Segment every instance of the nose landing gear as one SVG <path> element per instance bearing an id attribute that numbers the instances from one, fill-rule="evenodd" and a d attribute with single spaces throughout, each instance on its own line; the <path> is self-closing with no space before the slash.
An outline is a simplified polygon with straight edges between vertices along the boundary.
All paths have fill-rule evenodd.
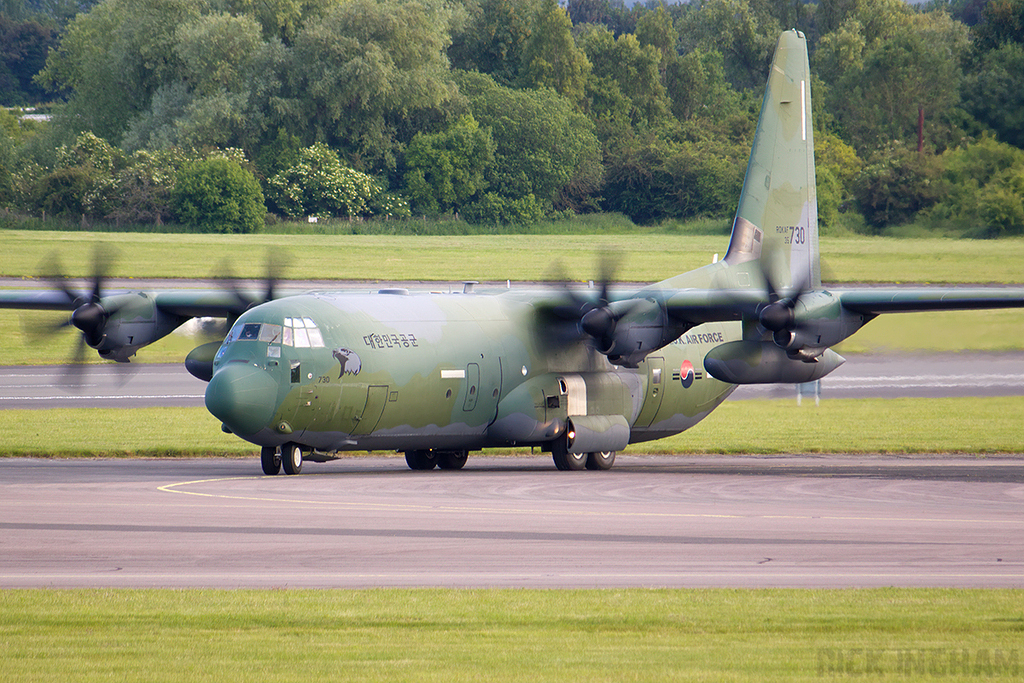
<path id="1" fill-rule="evenodd" d="M 302 449 L 298 444 L 290 443 L 283 445 L 280 449 L 273 447 L 262 447 L 261 452 L 261 464 L 264 475 L 276 475 L 283 469 L 286 474 L 292 475 L 300 473 L 303 461 L 303 454 Z"/>

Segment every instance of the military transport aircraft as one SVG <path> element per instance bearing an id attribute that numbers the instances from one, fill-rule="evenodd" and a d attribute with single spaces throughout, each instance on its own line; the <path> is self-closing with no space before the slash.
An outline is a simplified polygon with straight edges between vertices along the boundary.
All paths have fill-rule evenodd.
<path id="1" fill-rule="evenodd" d="M 809 69 L 804 35 L 788 30 L 779 39 L 726 256 L 721 261 L 625 294 L 613 293 L 608 277 L 596 288 L 529 291 L 510 288 L 489 292 L 472 288 L 450 294 L 388 289 L 371 294 L 325 291 L 283 297 L 271 280 L 265 293 L 172 291 L 104 294 L 98 275 L 90 292 L 73 292 L 62 279 L 52 292 L 0 293 L 0 306 L 71 310 L 69 322 L 103 358 L 123 361 L 194 316 L 221 316 L 232 324 L 223 341 L 199 346 L 185 359 L 189 371 L 207 382 L 205 405 L 228 431 L 260 447 L 263 472 L 297 474 L 306 460 L 325 461 L 341 450 L 402 450 L 411 469 L 461 469 L 470 452 L 488 447 L 531 446 L 550 452 L 558 470 L 608 469 L 626 444 L 667 437 L 692 427 L 726 399 L 738 384 L 797 383 L 820 379 L 845 361 L 830 348 L 882 313 L 950 309 L 1024 307 L 1024 288 L 878 288 L 844 291 L 823 288 L 820 279 Z"/>

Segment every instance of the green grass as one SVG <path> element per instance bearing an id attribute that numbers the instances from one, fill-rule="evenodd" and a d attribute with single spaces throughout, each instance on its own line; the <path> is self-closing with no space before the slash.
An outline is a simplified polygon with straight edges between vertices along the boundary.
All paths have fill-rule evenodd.
<path id="1" fill-rule="evenodd" d="M 225 591 L 45 590 L 0 592 L 0 642 L 5 643 L 0 681 L 156 681 L 338 681 L 525 681 L 655 681 L 796 681 L 864 678 L 865 663 L 872 667 L 868 680 L 1019 680 L 1024 628 L 1024 591 L 932 589 L 826 590 L 507 590 Z M 966 650 L 968 670 L 948 672 L 950 653 L 961 663 Z"/>
<path id="2" fill-rule="evenodd" d="M 662 440 L 628 446 L 626 453 L 939 453 L 1024 453 L 1024 397 L 997 398 L 901 399 L 824 399 L 819 406 L 774 400 L 728 401 L 690 431 Z M 165 408 L 119 409 L 86 408 L 42 410 L 0 410 L 0 456 L 71 457 L 108 456 L 253 456 L 258 448 L 220 430 L 219 422 L 203 408 Z M 491 450 L 487 453 L 523 453 L 529 450 Z"/>
<path id="3" fill-rule="evenodd" d="M 85 277 L 92 272 L 92 249 L 99 243 L 115 245 L 120 256 L 109 275 L 130 278 L 204 278 L 221 274 L 220 263 L 229 261 L 236 276 L 263 277 L 267 251 L 289 255 L 284 277 L 296 279 L 328 279 L 458 281 L 467 279 L 486 281 L 522 281 L 551 279 L 560 263 L 568 277 L 581 281 L 599 276 L 598 257 L 604 250 L 614 253 L 618 267 L 615 277 L 624 281 L 654 282 L 712 262 L 713 254 L 725 255 L 728 237 L 643 231 L 631 234 L 618 231 L 545 235 L 490 234 L 453 236 L 276 234 L 230 235 L 145 233 L 123 234 L 8 230 L 1 232 L 6 256 L 0 263 L 0 277 L 34 277 L 50 254 L 57 251 L 69 275 Z M 972 240 L 847 237 L 823 239 L 821 246 L 827 281 L 842 282 L 1016 283 L 1024 281 L 1024 239 Z"/>

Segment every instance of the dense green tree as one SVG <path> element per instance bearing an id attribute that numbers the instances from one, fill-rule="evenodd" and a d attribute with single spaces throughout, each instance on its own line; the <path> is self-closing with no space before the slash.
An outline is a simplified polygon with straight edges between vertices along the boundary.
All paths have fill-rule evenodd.
<path id="1" fill-rule="evenodd" d="M 225 13 L 206 14 L 178 27 L 175 37 L 174 51 L 182 66 L 180 76 L 192 91 L 200 95 L 208 95 L 221 91 L 237 92 L 244 89 L 246 78 L 250 75 L 256 54 L 262 43 L 259 25 L 249 16 L 235 16 Z"/>
<path id="2" fill-rule="evenodd" d="M 46 27 L 35 21 L 16 21 L 0 12 L 0 102 L 8 106 L 38 103 L 48 98 L 52 94 L 34 82 L 34 76 L 43 68 L 48 51 L 57 46 L 57 33 L 52 27 Z"/>
<path id="3" fill-rule="evenodd" d="M 900 144 L 891 144 L 873 153 L 854 183 L 854 190 L 860 210 L 869 224 L 879 230 L 888 226 L 901 225 L 912 221 L 919 211 L 931 207 L 939 198 L 940 186 L 938 182 L 941 169 L 935 157 L 919 153 Z"/>
<path id="4" fill-rule="evenodd" d="M 458 212 L 468 200 L 486 187 L 486 171 L 493 161 L 494 145 L 489 130 L 482 129 L 470 115 L 461 118 L 445 131 L 432 134 L 418 133 L 409 145 L 405 157 L 405 185 L 416 212 L 433 215 Z"/>
<path id="5" fill-rule="evenodd" d="M 12 204 L 15 198 L 13 169 L 15 154 L 15 144 L 0 124 L 0 207 L 6 208 Z M 7 113 L 0 110 L 0 116 Z"/>
<path id="6" fill-rule="evenodd" d="M 1001 140 L 1024 149 L 1024 43 L 1007 42 L 997 48 L 982 54 L 977 60 L 972 71 L 965 76 L 962 89 L 967 109 L 980 121 L 991 127 Z"/>
<path id="7" fill-rule="evenodd" d="M 482 0 L 478 3 L 468 3 L 469 18 L 452 34 L 452 44 L 448 52 L 453 67 L 469 71 L 474 70 L 491 75 L 497 82 L 507 86 L 517 82 L 522 63 L 523 47 L 530 33 L 530 23 L 533 7 L 533 0 Z"/>
<path id="8" fill-rule="evenodd" d="M 600 146 L 591 121 L 583 115 L 574 111 L 571 104 L 552 90 L 522 91 L 499 86 L 488 75 L 462 72 L 457 74 L 460 89 L 469 100 L 473 116 L 481 125 L 490 129 L 495 146 L 494 161 L 487 174 L 488 192 L 505 200 L 534 202 L 537 210 L 547 211 L 559 199 L 570 189 L 597 188 L 601 181 Z M 532 215 L 536 212 L 531 208 L 524 213 Z"/>
<path id="9" fill-rule="evenodd" d="M 745 168 L 741 158 L 742 153 L 733 145 L 713 140 L 698 142 L 679 142 L 652 135 L 631 144 L 617 146 L 609 152 L 603 208 L 625 214 L 637 223 L 650 224 L 669 218 L 682 218 L 726 216 L 733 211 L 741 188 Z"/>
<path id="10" fill-rule="evenodd" d="M 666 10 L 664 5 L 660 4 L 652 11 L 647 11 L 641 14 L 638 19 L 635 34 L 641 45 L 646 46 L 653 46 L 661 54 L 661 64 L 664 66 L 677 56 L 677 48 L 679 37 L 671 16 Z"/>
<path id="11" fill-rule="evenodd" d="M 900 28 L 906 25 L 912 10 L 904 0 L 822 0 L 814 14 L 815 23 L 822 36 L 835 32 L 849 21 L 857 21 L 862 27 L 868 43 L 893 36 Z"/>
<path id="12" fill-rule="evenodd" d="M 981 19 L 974 29 L 974 33 L 979 50 L 991 50 L 1007 43 L 1024 43 L 1024 0 L 991 0 L 984 8 L 981 13 Z"/>
<path id="13" fill-rule="evenodd" d="M 73 91 L 66 108 L 58 121 L 73 132 L 89 129 L 104 139 L 119 141 L 130 120 L 148 109 L 153 95 L 166 83 L 179 80 L 181 64 L 175 50 L 177 29 L 200 15 L 205 3 L 201 0 L 105 0 L 87 13 L 78 15 L 69 25 L 58 49 L 51 52 L 39 79 L 44 86 Z"/>
<path id="14" fill-rule="evenodd" d="M 266 212 L 262 191 L 253 174 L 236 161 L 218 156 L 188 165 L 179 172 L 172 195 L 173 211 L 180 222 L 206 232 L 249 233 L 257 231 L 264 223 Z"/>
<path id="15" fill-rule="evenodd" d="M 777 19 L 767 9 L 768 5 L 750 0 L 704 0 L 699 11 L 689 13 L 677 26 L 680 34 L 684 53 L 698 48 L 706 52 L 717 50 L 724 54 L 726 77 L 737 88 L 760 87 L 763 83 L 779 34 L 782 29 Z"/>
<path id="16" fill-rule="evenodd" d="M 395 196 L 388 194 L 380 183 L 371 176 L 343 165 L 336 152 L 323 143 L 318 143 L 298 151 L 296 162 L 268 180 L 268 190 L 271 202 L 288 217 L 316 216 L 325 218 L 335 216 L 355 217 L 375 215 L 385 217 L 408 216 L 407 204 Z"/>
<path id="17" fill-rule="evenodd" d="M 350 165 L 377 173 L 395 171 L 399 154 L 416 132 L 446 120 L 457 96 L 445 51 L 449 43 L 448 22 L 450 15 L 442 3 L 388 0 L 352 0 L 334 7 L 321 18 L 308 23 L 297 35 L 288 68 L 287 85 L 289 97 L 278 102 L 281 124 L 307 141 L 321 140 L 342 151 Z"/>
<path id="18" fill-rule="evenodd" d="M 841 211 L 848 208 L 854 202 L 853 187 L 863 165 L 855 150 L 834 134 L 823 131 L 815 131 L 815 153 L 818 213 L 819 225 L 826 229 L 837 222 Z"/>
<path id="19" fill-rule="evenodd" d="M 694 50 L 668 63 L 665 78 L 667 94 L 670 100 L 672 112 L 681 122 L 696 117 L 721 118 L 728 113 L 735 112 L 739 105 L 740 96 L 726 80 L 722 55 L 718 51 L 705 52 L 701 50 Z"/>
<path id="20" fill-rule="evenodd" d="M 937 187 L 938 201 L 927 213 L 927 218 L 933 222 L 975 229 L 993 236 L 1015 232 L 1012 203 L 1008 203 L 1005 195 L 1016 191 L 1018 177 L 1024 174 L 1024 151 L 987 135 L 974 142 L 945 152 L 940 159 L 943 170 Z M 1016 204 L 1024 201 L 1024 195 L 1019 195 Z M 1005 212 L 1003 218 L 999 217 L 999 211 Z"/>
<path id="21" fill-rule="evenodd" d="M 644 8 L 642 3 L 632 3 L 629 8 L 623 0 L 567 0 L 566 7 L 574 27 L 586 24 L 604 25 L 616 36 L 625 33 L 635 33 L 638 17 L 642 16 Z"/>
<path id="22" fill-rule="evenodd" d="M 298 32 L 307 21 L 321 16 L 329 9 L 342 0 L 224 0 L 224 4 L 233 16 L 247 15 L 260 25 L 263 37 L 268 40 L 277 38 L 286 44 L 291 44 Z"/>
<path id="23" fill-rule="evenodd" d="M 567 99 L 575 106 L 580 106 L 584 103 L 586 83 L 591 67 L 584 53 L 576 45 L 572 35 L 572 25 L 567 11 L 560 7 L 556 0 L 542 0 L 533 16 L 531 24 L 531 32 L 524 45 L 520 84 L 529 88 L 551 88 Z"/>
<path id="24" fill-rule="evenodd" d="M 103 218 L 116 200 L 109 180 L 126 165 L 126 159 L 121 151 L 104 140 L 91 133 L 82 133 L 71 145 L 63 145 L 56 150 L 56 160 L 54 168 L 39 179 L 34 189 L 33 209 L 41 210 L 51 215 L 60 215 L 76 218 L 83 216 Z"/>
<path id="25" fill-rule="evenodd" d="M 109 184 L 108 195 L 114 199 L 107 210 L 106 218 L 121 223 L 151 223 L 160 224 L 172 217 L 171 194 L 180 169 L 191 162 L 187 154 L 177 148 L 169 148 L 157 152 L 137 151 L 129 157 L 126 167 L 108 180 Z"/>
<path id="26" fill-rule="evenodd" d="M 641 46 L 635 35 L 623 34 L 616 39 L 605 27 L 592 27 L 580 36 L 580 44 L 592 66 L 592 76 L 612 80 L 629 104 L 629 116 L 633 124 L 644 123 L 655 123 L 667 115 L 669 109 L 667 97 L 659 75 L 658 67 L 661 61 L 661 54 L 653 45 Z"/>
<path id="27" fill-rule="evenodd" d="M 870 32 L 858 19 L 848 19 L 837 33 L 823 38 L 819 50 L 824 65 L 823 74 L 831 81 L 830 96 L 819 103 L 834 112 L 848 139 L 862 153 L 879 148 L 892 139 L 910 143 L 916 140 L 919 107 L 925 109 L 928 141 L 940 149 L 958 141 L 956 114 L 959 110 L 962 75 L 961 63 L 969 45 L 966 27 L 940 12 L 905 16 L 906 22 L 898 31 L 893 28 Z"/>
<path id="28" fill-rule="evenodd" d="M 156 150 L 179 146 L 195 149 L 235 146 L 244 148 L 257 155 L 259 147 L 273 139 L 269 131 L 276 114 L 272 103 L 282 94 L 282 73 L 289 58 L 281 43 L 272 41 L 253 44 L 253 51 L 241 53 L 220 64 L 217 70 L 232 88 L 218 86 L 211 72 L 190 80 L 198 86 L 198 91 L 187 80 L 176 80 L 161 86 L 152 96 L 149 108 L 131 120 L 120 144 L 128 150 L 147 149 Z M 208 22 L 217 23 L 218 16 L 200 18 L 188 28 Z M 195 67 L 183 67 L 183 72 L 192 71 Z"/>
<path id="29" fill-rule="evenodd" d="M 1024 234 L 1024 168 L 1014 168 L 1002 172 L 996 179 L 985 186 L 979 198 L 979 214 L 989 236 L 998 237 Z"/>

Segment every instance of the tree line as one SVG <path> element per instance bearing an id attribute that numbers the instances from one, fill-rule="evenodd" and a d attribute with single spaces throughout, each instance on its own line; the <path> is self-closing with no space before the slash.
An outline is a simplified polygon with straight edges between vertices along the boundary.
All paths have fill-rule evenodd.
<path id="1" fill-rule="evenodd" d="M 775 42 L 782 29 L 796 27 L 807 35 L 811 55 L 820 219 L 825 230 L 842 225 L 871 232 L 916 220 L 930 228 L 991 236 L 1024 232 L 1024 0 L 935 0 L 920 6 L 897 0 L 712 0 L 627 5 L 615 0 L 413 0 L 2 0 L 0 96 L 6 106 L 54 99 L 51 122 L 33 125 L 0 111 L 0 206 L 22 212 L 133 222 L 180 221 L 213 229 L 252 230 L 268 211 L 281 217 L 453 215 L 477 223 L 515 223 L 595 211 L 619 212 L 644 225 L 671 219 L 728 216 L 735 208 Z"/>

